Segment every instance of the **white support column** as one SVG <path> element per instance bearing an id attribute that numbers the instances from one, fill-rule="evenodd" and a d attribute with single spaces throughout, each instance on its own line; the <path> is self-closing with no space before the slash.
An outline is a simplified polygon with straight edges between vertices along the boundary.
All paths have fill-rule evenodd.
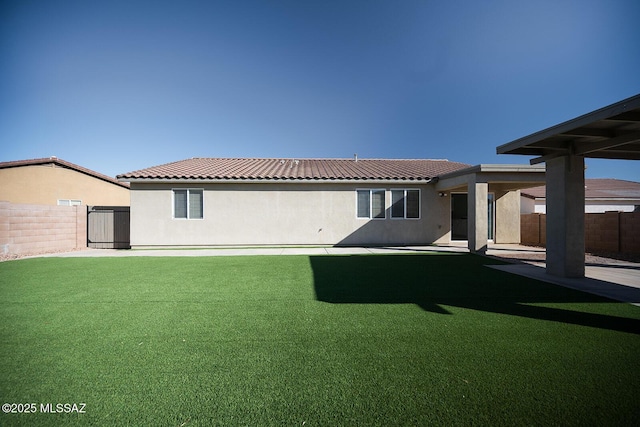
<path id="1" fill-rule="evenodd" d="M 585 271 L 585 239 L 584 235 L 585 225 L 584 207 L 585 193 L 584 168 L 584 158 L 580 156 L 565 156 L 547 160 L 546 165 L 546 208 L 547 212 L 546 221 L 546 270 L 548 274 L 563 277 L 584 277 Z"/>
<path id="2" fill-rule="evenodd" d="M 477 178 L 475 174 L 470 177 L 468 187 L 468 247 L 471 252 L 476 253 L 485 253 L 487 249 L 488 235 L 488 184 L 485 182 L 477 182 Z"/>

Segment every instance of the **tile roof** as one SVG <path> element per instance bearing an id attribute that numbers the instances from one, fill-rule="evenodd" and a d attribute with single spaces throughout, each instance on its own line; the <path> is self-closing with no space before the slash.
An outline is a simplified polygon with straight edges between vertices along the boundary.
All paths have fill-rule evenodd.
<path id="1" fill-rule="evenodd" d="M 629 181 L 614 179 L 585 179 L 585 198 L 624 199 L 640 199 L 640 182 Z M 545 198 L 546 194 L 546 186 L 539 186 L 520 191 L 523 195 L 535 198 Z"/>
<path id="2" fill-rule="evenodd" d="M 262 180 L 267 181 L 284 180 L 288 181 L 295 180 L 307 181 L 326 180 L 348 181 L 353 180 L 393 180 L 426 181 L 438 175 L 469 167 L 471 165 L 443 160 L 356 159 L 279 159 L 257 158 L 192 158 L 118 175 L 119 180 L 178 180 L 182 179 L 211 180 Z"/>
<path id="3" fill-rule="evenodd" d="M 54 156 L 53 157 L 3 162 L 0 162 L 0 169 L 28 166 L 39 165 L 53 164 L 64 168 L 71 169 L 76 171 L 93 177 L 128 189 L 129 187 L 128 183 L 121 182 L 113 178 L 64 160 L 58 158 Z"/>

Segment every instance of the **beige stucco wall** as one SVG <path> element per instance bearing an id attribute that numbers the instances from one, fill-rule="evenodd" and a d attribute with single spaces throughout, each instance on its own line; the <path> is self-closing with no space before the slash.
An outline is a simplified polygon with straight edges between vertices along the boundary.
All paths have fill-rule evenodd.
<path id="1" fill-rule="evenodd" d="M 15 203 L 42 204 L 47 205 L 57 205 L 58 199 L 81 200 L 82 205 L 129 206 L 129 189 L 76 171 L 51 164 L 24 166 L 0 169 L 0 200 Z"/>
<path id="2" fill-rule="evenodd" d="M 131 198 L 131 247 L 151 246 L 277 245 L 309 245 L 420 244 L 448 241 L 448 234 L 450 217 L 448 199 L 439 197 L 431 185 L 366 185 L 322 183 L 305 184 L 295 183 L 274 184 L 270 183 L 187 184 L 181 185 L 132 183 Z M 390 219 L 389 211 L 385 220 L 357 219 L 356 214 L 356 189 L 420 188 L 421 192 L 421 219 Z M 173 188 L 204 188 L 204 220 L 172 219 L 172 192 Z M 390 207 L 390 192 L 386 191 L 386 207 Z"/>
<path id="3" fill-rule="evenodd" d="M 495 243 L 520 243 L 520 198 L 520 190 L 510 191 L 501 190 L 499 187 L 495 189 L 495 234 L 494 239 Z"/>

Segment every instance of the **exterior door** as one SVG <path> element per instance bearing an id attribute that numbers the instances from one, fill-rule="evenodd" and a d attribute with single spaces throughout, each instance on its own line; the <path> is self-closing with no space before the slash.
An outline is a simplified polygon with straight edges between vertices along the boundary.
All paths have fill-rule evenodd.
<path id="1" fill-rule="evenodd" d="M 457 193 L 459 194 L 451 194 L 451 240 L 468 240 L 468 199 L 467 194 Z"/>
<path id="2" fill-rule="evenodd" d="M 451 240 L 468 240 L 468 195 L 464 193 L 451 194 Z M 494 201 L 495 197 L 493 193 L 489 193 L 487 202 L 488 212 L 487 211 L 488 219 L 488 240 L 493 240 L 495 232 L 495 224 Z"/>

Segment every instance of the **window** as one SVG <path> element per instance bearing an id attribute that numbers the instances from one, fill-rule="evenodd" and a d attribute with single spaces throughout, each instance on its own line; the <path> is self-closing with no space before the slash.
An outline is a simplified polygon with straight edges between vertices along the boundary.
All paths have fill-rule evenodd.
<path id="1" fill-rule="evenodd" d="M 416 219 L 420 218 L 420 194 L 419 190 L 395 190 L 391 190 L 392 203 L 391 210 L 391 218 Z"/>
<path id="2" fill-rule="evenodd" d="M 58 199 L 57 204 L 60 206 L 77 206 L 82 204 L 81 201 L 82 200 L 63 199 Z"/>
<path id="3" fill-rule="evenodd" d="M 385 190 L 357 190 L 357 218 L 382 219 L 386 219 L 385 206 Z"/>
<path id="4" fill-rule="evenodd" d="M 203 190 L 199 189 L 178 189 L 173 191 L 173 217 L 176 219 L 203 219 Z"/>

